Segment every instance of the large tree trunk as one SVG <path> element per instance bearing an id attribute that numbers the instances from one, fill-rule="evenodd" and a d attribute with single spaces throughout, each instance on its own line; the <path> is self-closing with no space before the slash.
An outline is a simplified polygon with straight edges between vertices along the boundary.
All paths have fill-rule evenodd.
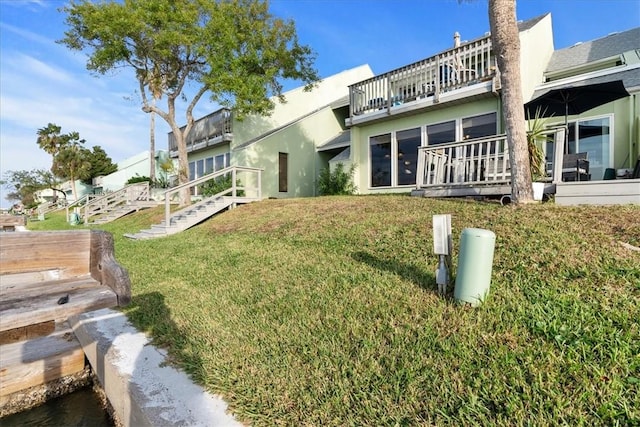
<path id="1" fill-rule="evenodd" d="M 515 8 L 515 0 L 489 0 L 489 17 L 493 52 L 497 59 L 497 64 L 501 74 L 503 112 L 511 167 L 512 200 L 516 203 L 528 203 L 533 201 L 533 194 L 527 142 L 526 137 L 526 127 L 522 94 L 520 68 L 520 47 Z"/>

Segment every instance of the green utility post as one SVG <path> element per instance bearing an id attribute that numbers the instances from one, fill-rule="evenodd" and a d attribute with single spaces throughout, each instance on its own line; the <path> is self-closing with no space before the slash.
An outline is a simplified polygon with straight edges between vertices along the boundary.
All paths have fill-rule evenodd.
<path id="1" fill-rule="evenodd" d="M 485 298 L 489 291 L 491 279 L 493 259 L 496 235 L 492 231 L 474 228 L 467 228 L 462 231 L 460 242 L 459 256 L 454 293 L 454 297 L 456 301 L 469 303 L 474 307 L 480 305 Z"/>

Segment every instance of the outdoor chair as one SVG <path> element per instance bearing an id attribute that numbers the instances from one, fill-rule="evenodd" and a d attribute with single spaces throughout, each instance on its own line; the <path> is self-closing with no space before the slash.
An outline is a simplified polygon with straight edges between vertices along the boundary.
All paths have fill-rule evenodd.
<path id="1" fill-rule="evenodd" d="M 565 154 L 563 157 L 562 174 L 562 181 L 589 181 L 591 176 L 589 170 L 588 152 L 582 152 L 580 153 Z"/>

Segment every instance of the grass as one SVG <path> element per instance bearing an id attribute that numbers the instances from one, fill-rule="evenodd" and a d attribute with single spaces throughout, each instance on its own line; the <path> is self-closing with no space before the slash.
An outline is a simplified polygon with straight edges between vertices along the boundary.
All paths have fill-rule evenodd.
<path id="1" fill-rule="evenodd" d="M 239 419 L 255 425 L 640 425 L 640 253 L 621 246 L 620 241 L 640 247 L 640 207 L 560 207 L 550 204 L 516 207 L 486 203 L 421 199 L 402 196 L 349 196 L 291 200 L 269 200 L 240 207 L 218 216 L 186 232 L 158 240 L 131 241 L 121 237 L 124 232 L 134 232 L 162 219 L 162 209 L 145 210 L 102 227 L 115 235 L 117 259 L 128 268 L 133 284 L 133 303 L 125 310 L 135 326 L 148 332 L 159 346 L 167 347 L 172 361 L 210 391 L 224 396 Z M 463 227 L 492 229 L 497 237 L 490 295 L 484 305 L 474 310 L 437 295 L 434 274 L 438 259 L 432 254 L 431 215 L 451 212 L 455 248 Z M 32 227 L 65 227 L 65 223 L 53 217 Z"/>

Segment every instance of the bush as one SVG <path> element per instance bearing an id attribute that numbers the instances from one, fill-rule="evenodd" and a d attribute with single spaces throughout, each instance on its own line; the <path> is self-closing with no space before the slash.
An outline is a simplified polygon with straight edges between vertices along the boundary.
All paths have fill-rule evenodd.
<path id="1" fill-rule="evenodd" d="M 209 197 L 224 191 L 232 187 L 232 174 L 227 174 L 222 176 L 218 177 L 206 182 L 200 186 L 200 194 L 205 197 Z M 244 196 L 244 190 L 237 190 L 237 196 Z M 236 180 L 236 186 L 241 186 L 240 180 Z"/>
<path id="2" fill-rule="evenodd" d="M 354 194 L 357 188 L 353 182 L 353 176 L 355 168 L 352 164 L 348 171 L 344 171 L 344 163 L 338 163 L 332 173 L 329 167 L 322 170 L 319 177 L 318 188 L 320 195 L 349 195 Z"/>
<path id="3" fill-rule="evenodd" d="M 151 182 L 151 180 L 150 178 L 146 176 L 141 176 L 137 175 L 135 176 L 130 178 L 126 183 L 127 185 L 132 184 L 144 182 Z"/>

